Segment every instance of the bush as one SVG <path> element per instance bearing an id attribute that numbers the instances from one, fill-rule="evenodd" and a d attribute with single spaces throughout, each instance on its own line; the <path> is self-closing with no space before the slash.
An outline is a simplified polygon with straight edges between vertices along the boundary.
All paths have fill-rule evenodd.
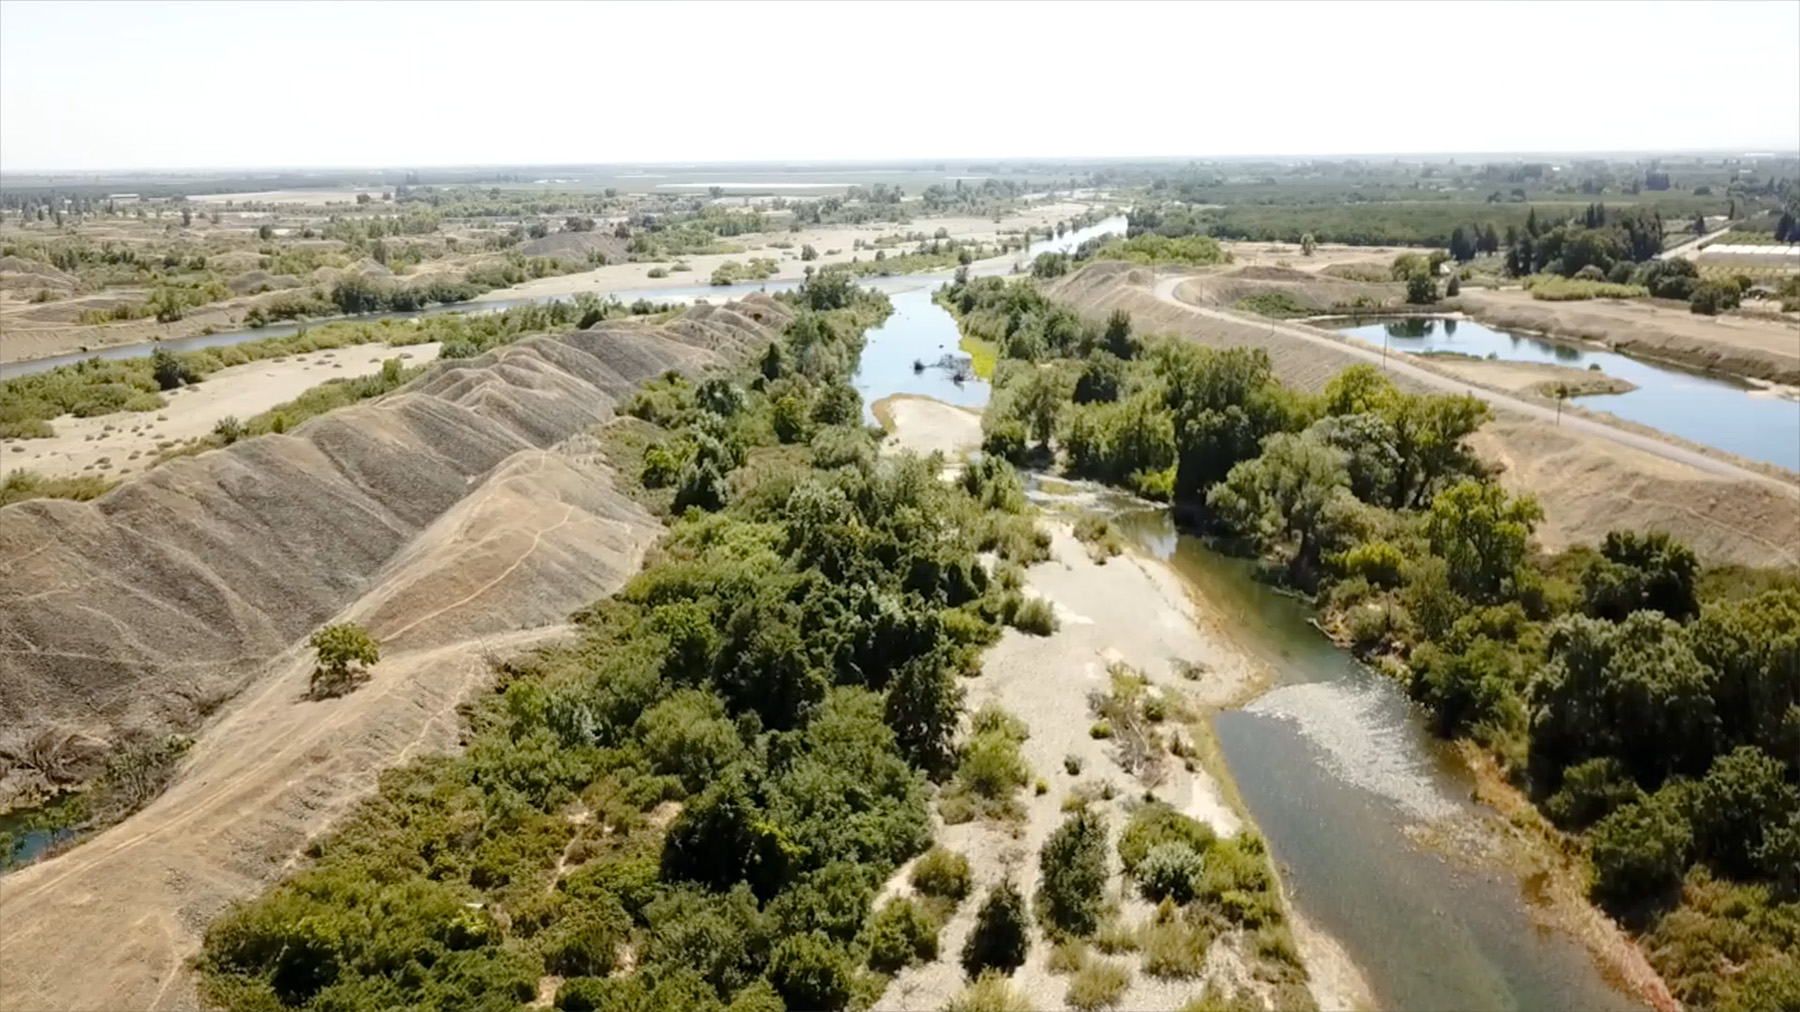
<path id="1" fill-rule="evenodd" d="M 961 964 L 970 977 L 979 977 L 984 970 L 993 969 L 1009 974 L 1024 962 L 1029 947 L 1028 926 L 1029 917 L 1025 899 L 1010 881 L 1003 881 L 991 890 L 978 912 L 976 920 L 963 949 Z"/>
<path id="2" fill-rule="evenodd" d="M 768 978 L 787 1008 L 828 1011 L 845 1008 L 850 1001 L 853 972 L 844 953 L 819 931 L 784 938 L 775 946 L 769 961 Z"/>
<path id="3" fill-rule="evenodd" d="M 1114 732 L 1111 723 L 1105 719 L 1101 719 L 1094 722 L 1090 727 L 1089 732 L 1090 738 L 1097 740 L 1107 740 L 1112 738 Z"/>
<path id="4" fill-rule="evenodd" d="M 1107 833 L 1103 816 L 1085 808 L 1072 814 L 1051 835 L 1040 850 L 1041 883 L 1037 899 L 1039 913 L 1054 931 L 1077 936 L 1089 935 L 1098 928 L 1107 875 L 1105 850 Z"/>
<path id="5" fill-rule="evenodd" d="M 1047 968 L 1051 973 L 1058 974 L 1071 973 L 1080 969 L 1087 964 L 1088 958 L 1087 945 L 1079 939 L 1066 939 L 1054 945 L 1047 959 Z"/>
<path id="6" fill-rule="evenodd" d="M 1196 978 L 1204 971 L 1210 938 L 1205 930 L 1189 923 L 1166 903 L 1158 912 L 1156 918 L 1140 931 L 1140 944 L 1144 960 L 1144 970 L 1152 976 L 1168 979 Z"/>
<path id="7" fill-rule="evenodd" d="M 937 926 L 909 900 L 901 898 L 890 901 L 872 919 L 869 930 L 869 966 L 881 972 L 892 973 L 913 962 L 928 962 L 936 958 L 938 950 Z"/>
<path id="8" fill-rule="evenodd" d="M 366 668 L 379 662 L 379 648 L 366 629 L 354 623 L 341 623 L 318 629 L 309 640 L 309 645 L 316 653 L 316 664 L 311 676 L 310 692 L 316 697 L 341 694 L 366 674 Z"/>
<path id="9" fill-rule="evenodd" d="M 1029 442 L 1028 432 L 1023 422 L 1017 419 L 1007 419 L 995 423 L 985 431 L 982 452 L 1017 464 L 1025 458 Z"/>
<path id="10" fill-rule="evenodd" d="M 982 974 L 960 995 L 945 1005 L 944 1012 L 1031 1012 L 1033 1005 L 1011 982 L 1005 975 L 995 971 L 987 971 Z"/>
<path id="11" fill-rule="evenodd" d="M 970 864 L 964 855 L 941 847 L 933 847 L 917 860 L 911 874 L 912 885 L 923 894 L 959 902 L 967 896 L 971 887 Z"/>
<path id="12" fill-rule="evenodd" d="M 1690 312 L 1705 315 L 1716 315 L 1727 310 L 1735 308 L 1740 304 L 1741 294 L 1735 282 L 1719 282 L 1708 281 L 1700 283 L 1694 290 L 1690 302 Z"/>
<path id="13" fill-rule="evenodd" d="M 1070 753 L 1064 756 L 1063 764 L 1066 772 L 1072 776 L 1077 776 L 1082 772 L 1083 766 L 1083 761 L 1081 757 L 1073 753 Z"/>
<path id="14" fill-rule="evenodd" d="M 1030 597 L 1022 599 L 1013 614 L 1011 624 L 1024 632 L 1036 635 L 1047 636 L 1054 634 L 1059 628 L 1059 622 L 1054 607 L 1045 597 Z"/>
<path id="15" fill-rule="evenodd" d="M 1116 847 L 1127 874 L 1135 874 L 1142 863 L 1157 846 L 1172 843 L 1184 845 L 1196 854 L 1204 855 L 1212 848 L 1217 838 L 1212 829 L 1205 824 L 1179 812 L 1165 802 L 1146 802 L 1133 809 Z"/>
<path id="16" fill-rule="evenodd" d="M 1428 274 L 1424 273 L 1413 273 L 1406 279 L 1407 303 L 1423 305 L 1435 303 L 1439 297 L 1434 279 Z"/>
<path id="17" fill-rule="evenodd" d="M 1068 1005 L 1083 1012 L 1116 1006 L 1122 998 L 1130 982 L 1131 975 L 1127 967 L 1111 961 L 1095 960 L 1078 970 L 1070 981 L 1065 1000 Z"/>
<path id="18" fill-rule="evenodd" d="M 1179 904 L 1186 904 L 1197 896 L 1204 873 L 1203 857 L 1187 843 L 1167 842 L 1156 845 L 1138 865 L 1134 873 L 1142 893 L 1147 900 L 1158 901 L 1168 898 Z"/>
<path id="19" fill-rule="evenodd" d="M 218 421 L 213 428 L 213 435 L 220 439 L 224 445 L 231 445 L 246 435 L 246 429 L 240 420 L 234 415 L 228 415 Z"/>

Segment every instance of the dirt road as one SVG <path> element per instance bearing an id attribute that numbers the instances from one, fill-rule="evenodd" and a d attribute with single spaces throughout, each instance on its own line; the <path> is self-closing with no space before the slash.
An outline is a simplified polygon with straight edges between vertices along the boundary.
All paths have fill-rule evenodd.
<path id="1" fill-rule="evenodd" d="M 1274 333 L 1341 351 L 1426 385 L 1449 392 L 1473 394 L 1497 409 L 1557 424 L 1556 410 L 1496 391 L 1472 387 L 1456 379 L 1413 364 L 1404 355 L 1393 354 L 1328 335 L 1322 331 L 1299 325 L 1270 321 L 1265 324 Z M 1679 447 L 1647 435 L 1625 431 L 1588 418 L 1565 414 L 1560 420 L 1561 427 L 1589 434 L 1727 479 L 1756 483 L 1781 490 L 1784 494 L 1795 495 L 1797 490 L 1790 484 L 1740 466 Z M 1249 317 L 1220 310 L 1192 305 L 1178 298 L 1176 291 L 1188 275 L 1159 277 L 1153 289 L 1157 299 L 1204 318 L 1243 324 Z"/>

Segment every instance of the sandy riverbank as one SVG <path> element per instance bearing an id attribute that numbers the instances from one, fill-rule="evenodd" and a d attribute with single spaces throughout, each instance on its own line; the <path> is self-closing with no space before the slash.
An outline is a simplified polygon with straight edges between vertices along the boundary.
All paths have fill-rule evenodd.
<path id="1" fill-rule="evenodd" d="M 1638 387 L 1629 381 L 1597 371 L 1545 363 L 1504 361 L 1439 354 L 1422 356 L 1436 369 L 1479 385 L 1511 392 L 1553 397 L 1558 386 L 1566 388 L 1566 396 L 1573 397 L 1594 394 L 1618 394 L 1634 390 Z"/>
<path id="2" fill-rule="evenodd" d="M 973 822 L 938 828 L 939 843 L 970 856 L 975 896 L 1008 877 L 1029 897 L 1038 887 L 1037 851 L 1064 818 L 1062 801 L 1082 784 L 1111 783 L 1116 797 L 1093 803 L 1116 830 L 1126 821 L 1125 803 L 1150 791 L 1223 834 L 1236 833 L 1248 824 L 1229 789 L 1201 763 L 1186 764 L 1170 755 L 1136 776 L 1124 771 L 1110 742 L 1091 738 L 1089 693 L 1108 691 L 1111 666 L 1123 663 L 1142 673 L 1155 689 L 1183 700 L 1197 716 L 1181 732 L 1205 751 L 1210 732 L 1204 713 L 1234 701 L 1261 677 L 1258 665 L 1203 622 L 1184 582 L 1165 563 L 1129 553 L 1097 562 L 1066 521 L 1050 518 L 1051 558 L 1026 570 L 1025 590 L 1052 603 L 1060 628 L 1048 637 L 1008 630 L 984 658 L 981 677 L 968 684 L 968 708 L 996 703 L 1025 721 L 1031 731 L 1022 751 L 1033 772 L 1050 786 L 1044 794 L 1023 798 L 1026 816 L 1022 823 Z M 890 433 L 889 446 L 923 452 L 968 447 L 979 439 L 979 415 L 924 398 L 895 397 L 874 406 Z M 875 1007 L 896 1010 L 939 1010 L 967 983 L 954 959 L 973 924 L 977 903 L 966 901 L 940 935 L 940 960 L 901 972 Z M 1209 983 L 1248 987 L 1245 955 L 1226 937 L 1215 944 L 1202 978 L 1175 981 L 1136 972 L 1119 1008 L 1175 1008 L 1203 993 Z M 1314 998 L 1325 1008 L 1369 1007 L 1369 988 L 1340 945 L 1312 925 L 1296 925 L 1296 939 L 1311 972 Z M 1039 937 L 1012 980 L 1038 1008 L 1064 1008 L 1068 979 L 1048 969 L 1049 944 Z M 1150 914 L 1149 906 L 1123 886 L 1115 854 L 1109 851 L 1113 893 L 1125 922 L 1136 923 Z M 1190 681 L 1178 672 L 1179 661 L 1197 665 L 1200 677 Z M 906 892 L 904 868 L 889 886 L 891 892 Z M 1069 774 L 1063 761 L 1077 756 L 1081 773 Z"/>
<path id="3" fill-rule="evenodd" d="M 211 374 L 202 382 L 166 393 L 167 407 L 153 412 L 120 412 L 88 418 L 66 416 L 53 420 L 53 438 L 0 441 L 0 473 L 24 468 L 50 478 L 85 474 L 121 478 L 146 468 L 160 450 L 209 433 L 219 421 L 231 415 L 245 421 L 332 379 L 361 377 L 379 372 L 384 359 L 398 357 L 409 367 L 437 359 L 439 348 L 437 342 L 391 348 L 384 344 L 355 345 L 231 367 Z"/>
<path id="4" fill-rule="evenodd" d="M 871 410 L 889 434 L 883 442 L 883 450 L 911 449 L 921 453 L 940 452 L 953 456 L 978 448 L 981 442 L 981 416 L 979 412 L 951 405 L 923 396 L 900 394 L 885 398 L 871 405 Z"/>
<path id="5" fill-rule="evenodd" d="M 691 269 L 659 278 L 649 277 L 651 269 L 669 269 L 670 263 L 641 262 L 613 264 L 586 272 L 539 279 L 481 295 L 474 302 L 481 303 L 523 298 L 544 298 L 590 292 L 603 295 L 611 291 L 676 289 L 708 285 L 713 271 L 728 261 L 746 263 L 752 258 L 773 258 L 779 267 L 771 282 L 804 278 L 805 268 L 874 258 L 875 249 L 853 249 L 856 239 L 869 243 L 882 236 L 923 232 L 929 237 L 942 228 L 950 239 L 993 244 L 1003 232 L 1014 233 L 1028 227 L 1038 230 L 1088 210 L 1089 204 L 1065 203 L 1044 204 L 996 221 L 972 217 L 921 217 L 906 225 L 889 222 L 852 226 L 837 225 L 747 234 L 722 240 L 745 248 L 741 253 L 681 256 Z M 908 242 L 886 248 L 890 257 L 911 250 L 917 243 Z M 809 244 L 820 254 L 815 261 L 802 261 L 801 249 Z M 1006 263 L 1020 255 L 1015 251 L 1004 257 L 989 258 L 981 263 Z M 792 244 L 790 248 L 777 248 L 774 243 Z"/>

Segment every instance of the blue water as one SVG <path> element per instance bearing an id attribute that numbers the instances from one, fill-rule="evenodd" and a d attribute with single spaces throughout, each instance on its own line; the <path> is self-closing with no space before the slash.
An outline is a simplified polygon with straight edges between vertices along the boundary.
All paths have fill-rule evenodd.
<path id="1" fill-rule="evenodd" d="M 1369 669 L 1314 628 L 1307 605 L 1254 579 L 1254 563 L 1223 557 L 1177 529 L 1166 510 L 1127 510 L 1113 521 L 1141 550 L 1166 561 L 1221 619 L 1219 630 L 1273 673 L 1273 687 L 1249 704 L 1217 713 L 1212 723 L 1233 782 L 1276 860 L 1297 908 L 1343 945 L 1374 991 L 1375 1007 L 1402 1010 L 1631 1009 L 1639 1005 L 1607 984 L 1579 941 L 1536 923 L 1516 876 L 1479 856 L 1491 836 L 1494 817 L 1469 801 L 1470 780 L 1445 744 L 1430 734 L 1396 682 Z M 1449 842 L 1442 847 L 1421 841 L 1432 837 Z"/>
<path id="2" fill-rule="evenodd" d="M 863 398 L 866 420 L 873 423 L 872 403 L 897 393 L 923 395 L 954 405 L 980 409 L 986 406 L 991 388 L 987 382 L 971 377 L 957 384 L 951 370 L 934 367 L 941 355 L 958 352 L 959 333 L 953 317 L 933 301 L 930 290 L 915 290 L 890 296 L 895 312 L 878 328 L 869 332 L 858 371 L 852 382 Z M 914 372 L 915 360 L 928 364 L 923 372 Z"/>
<path id="3" fill-rule="evenodd" d="M 1405 352 L 1448 351 L 1512 361 L 1548 363 L 1584 369 L 1595 366 L 1603 373 L 1633 382 L 1639 389 L 1627 393 L 1587 395 L 1578 399 L 1582 406 L 1645 425 L 1711 447 L 1792 470 L 1800 470 L 1800 403 L 1728 380 L 1641 361 L 1622 354 L 1492 329 L 1477 322 L 1427 318 L 1411 318 L 1345 325 L 1338 329 L 1369 342 Z"/>

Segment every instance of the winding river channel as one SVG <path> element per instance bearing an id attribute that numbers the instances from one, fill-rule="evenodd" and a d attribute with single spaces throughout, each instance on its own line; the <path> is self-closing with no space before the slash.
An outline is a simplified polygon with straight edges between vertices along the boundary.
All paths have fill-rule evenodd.
<path id="1" fill-rule="evenodd" d="M 1139 551 L 1167 562 L 1193 591 L 1221 614 L 1236 645 L 1273 673 L 1269 689 L 1239 708 L 1217 714 L 1213 722 L 1230 774 L 1281 867 L 1291 897 L 1302 913 L 1337 939 L 1361 969 L 1380 1008 L 1412 1010 L 1629 1009 L 1641 1006 L 1608 985 L 1579 941 L 1536 920 L 1518 879 L 1488 856 L 1493 815 L 1468 800 L 1472 784 L 1448 748 L 1431 736 L 1396 685 L 1368 669 L 1311 627 L 1309 607 L 1255 580 L 1249 563 L 1220 555 L 1176 528 L 1167 510 L 1103 492 L 1082 497 L 1112 516 Z M 913 360 L 931 362 L 959 340 L 954 320 L 922 291 L 894 295 L 896 313 L 870 336 L 856 384 L 866 403 L 895 394 L 929 396 L 972 408 L 985 404 L 989 388 L 978 381 L 956 384 L 943 369 L 914 373 Z"/>

